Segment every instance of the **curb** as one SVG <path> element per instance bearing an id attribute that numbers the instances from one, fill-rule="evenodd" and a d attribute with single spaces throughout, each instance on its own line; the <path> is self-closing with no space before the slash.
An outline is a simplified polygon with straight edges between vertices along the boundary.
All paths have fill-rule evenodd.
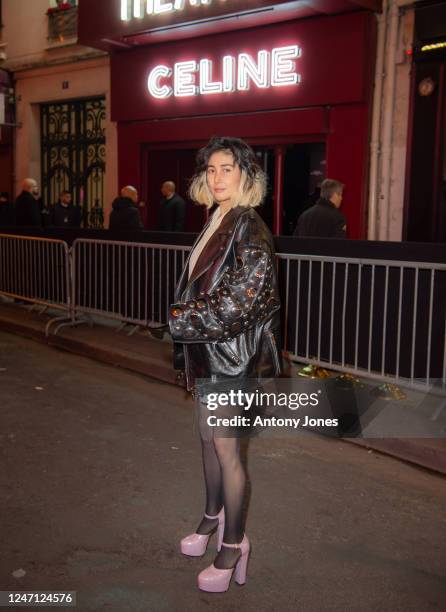
<path id="1" fill-rule="evenodd" d="M 9 333 L 13 333 L 46 344 L 50 346 L 121 368 L 173 385 L 184 387 L 178 380 L 176 371 L 171 367 L 171 346 L 166 342 L 150 339 L 144 347 L 150 347 L 155 356 L 148 355 L 149 350 L 138 358 L 138 353 L 119 348 L 115 344 L 106 346 L 97 342 L 79 339 L 79 329 L 67 327 L 56 335 L 45 336 L 45 325 L 49 319 L 42 316 L 37 320 L 33 312 L 16 312 L 11 308 L 0 306 L 0 330 Z M 426 439 L 363 439 L 343 438 L 344 441 L 394 457 L 441 474 L 446 474 L 446 440 L 442 439 L 428 445 Z M 95 329 L 96 333 L 110 336 L 111 331 Z M 29 315 L 29 321 L 24 320 L 24 315 Z M 139 338 L 141 343 L 146 340 Z M 124 340 L 121 335 L 120 340 Z"/>

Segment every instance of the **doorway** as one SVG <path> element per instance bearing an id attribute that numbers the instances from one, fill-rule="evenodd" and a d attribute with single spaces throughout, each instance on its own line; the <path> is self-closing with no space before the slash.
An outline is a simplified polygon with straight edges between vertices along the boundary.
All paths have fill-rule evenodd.
<path id="1" fill-rule="evenodd" d="M 292 235 L 297 224 L 298 217 L 308 208 L 315 204 L 320 196 L 320 185 L 325 177 L 325 170 L 326 164 L 324 143 L 304 143 L 287 146 L 284 162 L 283 201 L 283 218 L 282 235 Z"/>
<path id="2" fill-rule="evenodd" d="M 188 191 L 195 168 L 195 159 L 199 147 L 184 149 L 149 149 L 145 157 L 145 173 L 147 220 L 147 229 L 158 231 L 160 222 L 161 186 L 165 181 L 175 182 L 176 192 L 186 201 L 185 232 L 200 232 L 206 219 L 206 208 L 193 203 L 188 196 Z"/>
<path id="3" fill-rule="evenodd" d="M 316 202 L 319 196 L 319 185 L 325 177 L 325 158 L 326 150 L 325 143 L 316 142 L 281 145 L 271 144 L 266 145 L 258 144 L 252 145 L 259 164 L 267 176 L 268 184 L 266 198 L 257 211 L 271 230 L 274 224 L 274 213 L 278 192 L 283 203 L 282 235 L 292 235 L 299 215 L 307 208 Z M 197 146 L 182 149 L 175 145 L 170 148 L 148 148 L 144 157 L 145 177 L 145 188 L 147 212 L 147 229 L 156 230 L 159 226 L 159 215 L 161 196 L 160 189 L 163 181 L 174 181 L 177 193 L 187 202 L 185 232 L 200 232 L 207 218 L 206 209 L 193 203 L 188 196 L 188 191 L 195 169 L 195 160 L 199 147 L 198 143 Z M 282 186 L 276 185 L 276 172 L 279 147 L 285 150 L 283 158 Z"/>
<path id="4" fill-rule="evenodd" d="M 41 178 L 43 204 L 46 208 L 56 203 L 64 190 L 70 191 L 75 204 L 81 207 L 83 215 L 83 228 L 102 228 L 104 220 L 103 211 L 104 203 L 106 156 L 105 142 L 106 110 L 104 96 L 93 98 L 40 104 L 41 146 L 41 159 L 42 163 Z"/>
<path id="5" fill-rule="evenodd" d="M 411 135 L 408 157 L 406 188 L 406 201 L 404 225 L 404 238 L 409 241 L 430 242 L 446 242 L 446 59 L 435 62 L 423 62 L 415 63 L 412 104 Z"/>

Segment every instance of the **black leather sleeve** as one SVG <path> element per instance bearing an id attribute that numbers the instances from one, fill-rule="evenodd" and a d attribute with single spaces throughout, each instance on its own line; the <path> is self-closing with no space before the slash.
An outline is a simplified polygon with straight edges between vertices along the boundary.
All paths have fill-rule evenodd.
<path id="1" fill-rule="evenodd" d="M 188 343 L 208 343 L 223 342 L 240 334 L 246 329 L 255 325 L 272 314 L 280 306 L 278 297 L 272 288 L 273 262 L 270 253 L 257 244 L 239 244 L 235 246 L 235 265 L 226 270 L 218 287 L 211 293 L 200 294 L 197 299 L 172 305 L 169 314 L 169 325 L 172 337 L 175 342 Z"/>

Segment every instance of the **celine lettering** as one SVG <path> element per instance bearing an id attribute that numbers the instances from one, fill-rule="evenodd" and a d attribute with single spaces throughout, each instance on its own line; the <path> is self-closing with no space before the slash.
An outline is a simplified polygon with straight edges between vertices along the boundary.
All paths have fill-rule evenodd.
<path id="1" fill-rule="evenodd" d="M 148 91 L 153 98 L 164 99 L 172 96 L 183 97 L 200 95 L 227 94 L 239 91 L 249 91 L 252 86 L 261 89 L 273 87 L 294 86 L 301 82 L 301 76 L 296 70 L 296 61 L 301 55 L 301 48 L 297 45 L 275 48 L 270 51 L 262 50 L 258 52 L 256 59 L 247 53 L 241 53 L 236 57 L 227 55 L 221 59 L 221 80 L 213 80 L 214 62 L 208 59 L 181 61 L 172 66 L 158 65 L 150 71 L 147 82 Z"/>

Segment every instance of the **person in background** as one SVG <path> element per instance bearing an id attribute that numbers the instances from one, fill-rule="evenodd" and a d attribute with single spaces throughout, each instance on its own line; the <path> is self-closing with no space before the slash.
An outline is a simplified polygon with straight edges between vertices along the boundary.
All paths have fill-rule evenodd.
<path id="1" fill-rule="evenodd" d="M 132 186 L 126 186 L 121 191 L 120 196 L 113 201 L 111 215 L 110 213 L 109 228 L 111 230 L 142 230 L 144 229 L 139 212 L 138 205 L 138 191 Z"/>
<path id="2" fill-rule="evenodd" d="M 9 194 L 6 192 L 0 192 L 0 227 L 8 227 L 14 225 L 14 211 L 11 203 L 9 199 Z"/>
<path id="3" fill-rule="evenodd" d="M 71 193 L 65 189 L 60 195 L 58 203 L 51 207 L 49 217 L 49 225 L 55 227 L 61 227 L 80 228 L 82 217 L 82 213 L 80 208 L 73 205 Z"/>
<path id="4" fill-rule="evenodd" d="M 311 207 L 301 214 L 294 232 L 294 236 L 303 237 L 346 238 L 346 219 L 343 213 L 339 209 L 342 203 L 344 186 L 341 182 L 331 179 L 325 179 L 321 185 L 321 196 L 314 206 Z"/>
<path id="5" fill-rule="evenodd" d="M 185 220 L 186 202 L 176 192 L 176 187 L 174 181 L 165 181 L 161 187 L 161 192 L 163 197 L 160 203 L 159 225 L 158 229 L 161 231 L 178 232 L 184 232 Z"/>
<path id="6" fill-rule="evenodd" d="M 37 181 L 31 178 L 25 178 L 22 184 L 22 191 L 15 201 L 15 222 L 17 226 L 25 226 L 42 227 L 42 221 L 39 203 L 39 189 Z"/>

